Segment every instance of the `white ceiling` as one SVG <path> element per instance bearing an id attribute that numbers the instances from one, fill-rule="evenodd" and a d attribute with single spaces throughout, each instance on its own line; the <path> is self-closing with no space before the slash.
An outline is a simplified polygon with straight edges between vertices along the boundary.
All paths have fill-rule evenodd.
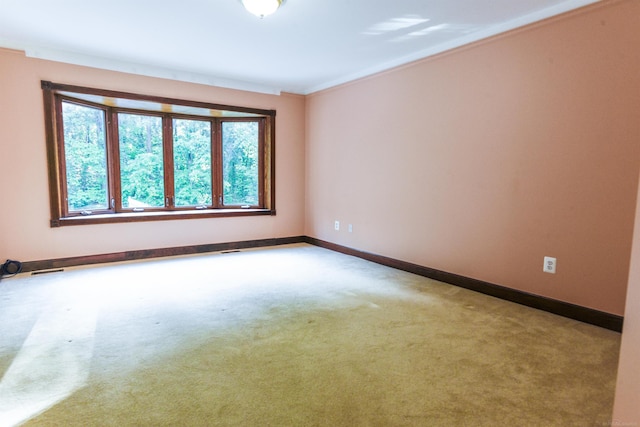
<path id="1" fill-rule="evenodd" d="M 268 93 L 290 92 L 308 94 L 562 13 L 601 0 L 286 0 L 275 14 L 261 19 L 249 14 L 238 0 L 112 0 L 107 2 L 92 0 L 0 0 L 0 47 L 25 50 L 28 56 L 134 73 Z"/>

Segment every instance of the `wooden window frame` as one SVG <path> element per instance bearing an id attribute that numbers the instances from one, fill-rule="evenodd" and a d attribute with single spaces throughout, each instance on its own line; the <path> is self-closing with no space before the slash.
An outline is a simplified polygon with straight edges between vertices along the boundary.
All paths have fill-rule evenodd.
<path id="1" fill-rule="evenodd" d="M 275 111 L 129 93 L 41 81 L 43 91 L 50 201 L 51 227 L 74 225 L 223 217 L 266 215 L 275 215 Z M 108 209 L 82 213 L 68 211 L 64 137 L 62 122 L 62 102 L 70 102 L 103 110 L 105 115 L 107 178 L 108 184 Z M 146 208 L 141 213 L 122 206 L 119 153 L 118 116 L 120 112 L 162 117 L 165 206 L 160 208 Z M 207 121 L 211 123 L 212 204 L 208 206 L 176 207 L 174 194 L 173 119 L 181 119 Z M 225 205 L 223 200 L 222 175 L 222 122 L 257 121 L 259 128 L 258 152 L 258 168 L 259 204 L 254 206 Z M 133 102 L 137 107 L 116 106 L 117 102 Z M 158 109 L 142 108 L 147 103 L 162 106 Z M 201 113 L 174 112 L 181 108 Z M 104 99 L 100 103 L 94 99 Z"/>

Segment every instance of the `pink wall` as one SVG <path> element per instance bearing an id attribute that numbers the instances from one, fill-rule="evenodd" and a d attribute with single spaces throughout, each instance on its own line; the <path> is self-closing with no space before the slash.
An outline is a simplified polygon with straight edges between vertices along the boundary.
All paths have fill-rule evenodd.
<path id="1" fill-rule="evenodd" d="M 116 252 L 129 250 L 170 247 L 302 235 L 304 228 L 304 97 L 291 95 L 273 96 L 145 77 L 26 58 L 22 52 L 0 50 L 0 186 L 2 194 L 0 198 L 0 259 L 12 258 L 25 261 Z M 49 228 L 49 204 L 41 80 L 199 101 L 277 110 L 276 123 L 276 199 L 277 216 L 207 219 Z"/>
<path id="2" fill-rule="evenodd" d="M 640 425 L 640 301 L 640 193 L 636 212 L 632 254 L 625 314 L 617 381 L 616 392 L 612 425 L 624 426 L 622 425 L 635 426 Z"/>
<path id="3" fill-rule="evenodd" d="M 620 315 L 624 309 L 640 158 L 640 30 L 640 1 L 616 1 L 599 4 L 445 54 L 307 97 L 306 158 L 306 234 L 328 241 Z M 544 255 L 558 257 L 558 272 L 554 275 L 541 272 Z M 341 231 L 333 230 L 334 220 L 342 221 Z M 346 224 L 353 224 L 353 233 L 348 232 Z"/>

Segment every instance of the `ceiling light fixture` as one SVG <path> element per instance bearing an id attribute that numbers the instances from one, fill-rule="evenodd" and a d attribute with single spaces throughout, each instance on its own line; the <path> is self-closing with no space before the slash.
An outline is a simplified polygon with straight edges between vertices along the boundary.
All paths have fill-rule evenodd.
<path id="1" fill-rule="evenodd" d="M 242 0 L 242 3 L 246 10 L 255 15 L 261 18 L 270 15 L 276 11 L 280 6 L 284 0 Z"/>

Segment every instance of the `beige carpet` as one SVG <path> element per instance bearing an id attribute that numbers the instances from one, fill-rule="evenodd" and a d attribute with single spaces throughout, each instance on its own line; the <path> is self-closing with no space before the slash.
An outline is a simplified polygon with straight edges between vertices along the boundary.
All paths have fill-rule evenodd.
<path id="1" fill-rule="evenodd" d="M 25 274 L 0 282 L 0 425 L 60 426 L 586 426 L 610 425 L 620 334 L 528 308 L 312 246 L 302 244 L 248 251 L 72 269 L 36 277 Z"/>

